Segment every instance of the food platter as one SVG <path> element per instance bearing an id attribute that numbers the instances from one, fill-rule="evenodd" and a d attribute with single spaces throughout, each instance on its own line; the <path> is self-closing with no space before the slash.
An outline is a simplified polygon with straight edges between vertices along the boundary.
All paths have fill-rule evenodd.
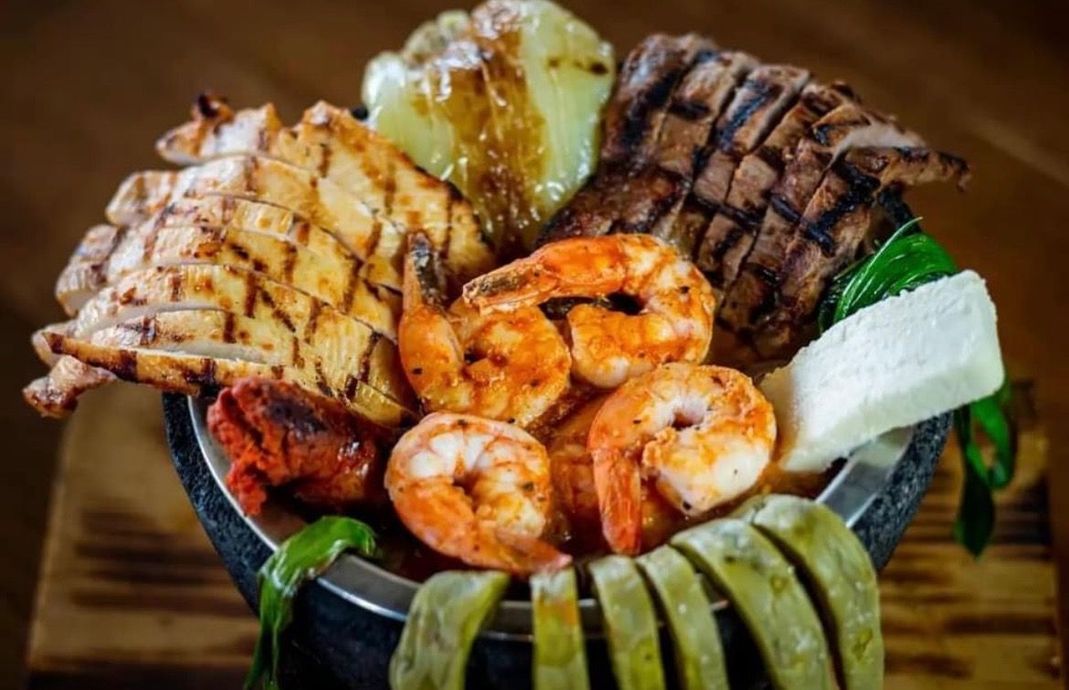
<path id="1" fill-rule="evenodd" d="M 908 429 L 892 432 L 855 452 L 817 499 L 834 509 L 859 536 L 878 566 L 882 566 L 889 558 L 928 485 L 950 428 L 949 415 L 944 415 Z M 208 533 L 246 599 L 256 602 L 255 572 L 276 546 L 302 526 L 302 518 L 275 505 L 256 518 L 243 516 L 234 498 L 225 489 L 224 476 L 229 463 L 208 434 L 204 420 L 204 404 L 196 399 L 172 395 L 164 397 L 168 437 L 175 466 Z M 371 562 L 352 556 L 343 556 L 318 580 L 315 588 L 330 601 L 384 620 L 401 622 L 418 584 L 385 570 Z M 505 600 L 482 634 L 483 639 L 509 642 L 530 640 L 530 603 L 526 600 Z M 596 600 L 585 598 L 580 601 L 581 618 L 588 636 L 599 634 L 600 623 Z M 713 606 L 727 608 L 722 600 Z"/>

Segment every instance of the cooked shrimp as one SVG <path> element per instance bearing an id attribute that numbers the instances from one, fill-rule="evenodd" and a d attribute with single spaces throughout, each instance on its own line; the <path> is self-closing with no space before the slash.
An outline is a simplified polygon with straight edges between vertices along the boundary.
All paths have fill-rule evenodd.
<path id="1" fill-rule="evenodd" d="M 769 462 L 777 433 L 772 407 L 748 377 L 734 369 L 679 363 L 666 365 L 627 382 L 605 401 L 592 423 L 587 443 L 591 453 L 603 532 L 611 548 L 618 553 L 637 553 L 641 548 L 642 485 L 648 483 L 677 510 L 688 517 L 697 516 L 735 498 L 754 486 Z"/>
<path id="2" fill-rule="evenodd" d="M 502 569 L 518 575 L 562 567 L 571 559 L 542 538 L 552 512 L 548 456 L 543 446 L 517 426 L 469 415 L 434 412 L 402 436 L 394 448 L 386 469 L 385 486 L 401 520 L 416 537 L 435 550 L 473 566 Z"/>
<path id="3" fill-rule="evenodd" d="M 566 316 L 575 376 L 601 388 L 612 388 L 663 363 L 676 361 L 701 362 L 705 357 L 711 341 L 715 299 L 710 285 L 698 269 L 663 242 L 647 235 L 622 234 L 590 238 L 574 238 L 548 244 L 532 254 L 470 281 L 464 288 L 464 298 L 482 312 L 533 307 L 555 298 L 627 296 L 639 302 L 639 314 L 629 314 L 593 304 L 581 304 L 571 309 Z"/>
<path id="4" fill-rule="evenodd" d="M 459 299 L 447 311 L 441 304 L 443 279 L 438 267 L 435 251 L 424 236 L 416 234 L 411 237 L 406 257 L 403 284 L 403 310 L 398 332 L 400 356 L 409 382 L 428 410 L 468 413 L 527 426 L 552 407 L 569 388 L 571 360 L 566 343 L 553 323 L 535 306 L 508 312 L 481 314 Z"/>
<path id="5" fill-rule="evenodd" d="M 549 456 L 556 504 L 568 522 L 571 536 L 586 544 L 590 539 L 589 531 L 599 529 L 600 521 L 598 498 L 595 486 L 592 457 L 587 447 L 588 433 L 595 417 L 607 398 L 603 395 L 589 402 L 571 415 L 554 435 L 547 448 Z M 641 518 L 643 543 L 651 546 L 661 543 L 680 523 L 680 514 L 653 490 L 643 485 Z"/>
<path id="6" fill-rule="evenodd" d="M 570 523 L 597 524 L 599 517 L 599 507 L 594 483 L 592 459 L 587 448 L 587 440 L 590 426 L 607 396 L 601 396 L 586 404 L 570 416 L 553 436 L 547 447 L 556 502 Z"/>

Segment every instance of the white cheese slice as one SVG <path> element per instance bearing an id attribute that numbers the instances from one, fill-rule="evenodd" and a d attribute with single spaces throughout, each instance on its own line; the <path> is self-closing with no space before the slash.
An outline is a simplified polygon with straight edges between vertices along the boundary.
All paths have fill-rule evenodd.
<path id="1" fill-rule="evenodd" d="M 1004 373 L 997 336 L 995 308 L 980 276 L 967 270 L 867 307 L 836 324 L 797 354 L 789 364 L 769 374 L 759 385 L 775 409 L 779 433 L 777 460 L 785 470 L 795 472 L 819 472 L 860 445 L 891 429 L 907 426 L 987 396 L 1002 384 Z"/>

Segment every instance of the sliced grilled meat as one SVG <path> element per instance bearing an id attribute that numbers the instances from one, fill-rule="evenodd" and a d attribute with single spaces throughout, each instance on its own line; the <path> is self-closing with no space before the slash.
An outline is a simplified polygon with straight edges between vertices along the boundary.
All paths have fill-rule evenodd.
<path id="1" fill-rule="evenodd" d="M 300 122 L 291 129 L 284 126 L 273 105 L 234 112 L 224 101 L 203 95 L 193 109 L 193 120 L 167 133 L 156 144 L 163 159 L 180 164 L 196 164 L 233 156 L 258 156 L 288 163 L 332 181 L 400 227 L 423 231 L 442 252 L 450 272 L 461 284 L 493 267 L 493 250 L 482 233 L 471 205 L 450 185 L 420 170 L 400 149 L 355 119 L 349 112 L 321 101 L 305 112 Z"/>
<path id="2" fill-rule="evenodd" d="M 734 281 L 742 261 L 749 252 L 764 216 L 770 190 L 782 176 L 789 157 L 798 142 L 812 124 L 852 95 L 844 84 L 828 86 L 811 82 L 803 90 L 797 102 L 790 108 L 757 149 L 744 157 L 734 172 L 727 197 L 707 230 L 698 250 L 696 260 L 716 289 L 723 290 Z"/>
<path id="3" fill-rule="evenodd" d="M 728 286 L 718 318 L 728 329 L 742 333 L 750 330 L 758 316 L 770 314 L 776 308 L 776 297 L 782 278 L 782 262 L 796 231 L 796 226 L 829 167 L 848 148 L 923 147 L 923 142 L 918 135 L 902 129 L 890 119 L 868 109 L 855 100 L 845 102 L 820 119 L 806 132 L 787 164 L 783 175 L 772 189 L 759 232 L 734 281 Z"/>
<path id="4" fill-rule="evenodd" d="M 746 53 L 726 51 L 715 53 L 708 53 L 695 63 L 691 70 L 684 76 L 672 97 L 659 138 L 654 158 L 660 167 L 688 179 L 692 179 L 701 153 L 720 114 L 739 83 L 757 64 L 756 59 Z"/>
<path id="5" fill-rule="evenodd" d="M 809 72 L 791 66 L 775 65 L 762 65 L 751 71 L 735 93 L 731 102 L 716 124 L 714 136 L 703 156 L 705 162 L 671 231 L 671 242 L 688 256 L 694 256 L 709 224 L 728 194 L 734 171 L 743 157 L 758 146 L 794 100 L 809 78 Z"/>
<path id="6" fill-rule="evenodd" d="M 818 302 L 829 281 L 856 257 L 860 245 L 872 224 L 872 212 L 877 195 L 889 187 L 906 187 L 938 181 L 956 181 L 960 186 L 967 181 L 969 170 L 967 164 L 959 158 L 925 148 L 874 149 L 863 148 L 849 150 L 831 169 L 810 201 L 798 225 L 799 229 L 782 259 L 782 283 L 779 290 L 780 307 L 758 326 L 753 340 L 758 352 L 770 357 L 796 345 L 802 334 L 801 328 L 818 307 Z"/>
<path id="7" fill-rule="evenodd" d="M 363 361 L 387 367 L 383 369 L 373 368 L 361 371 L 360 379 L 395 400 L 406 402 L 410 394 L 401 374 L 388 366 L 398 361 L 395 346 L 364 324 L 295 289 L 268 279 L 261 274 L 229 266 L 187 265 L 152 269 L 129 275 L 114 286 L 104 290 L 86 304 L 74 320 L 47 330 L 83 338 L 131 319 L 167 312 L 213 309 L 255 320 L 273 329 L 281 340 L 294 340 L 328 371 L 345 372 L 354 368 L 361 369 Z M 232 330 L 221 333 L 223 340 L 240 340 L 241 333 Z M 265 361 L 273 355 L 269 352 L 253 361 Z M 374 350 L 380 353 L 373 360 L 369 354 Z"/>
<path id="8" fill-rule="evenodd" d="M 630 53 L 621 70 L 613 96 L 606 110 L 604 121 L 604 137 L 598 169 L 590 180 L 546 226 L 539 239 L 539 244 L 568 237 L 601 235 L 616 231 L 645 232 L 665 214 L 685 191 L 688 181 L 678 175 L 666 173 L 655 167 L 661 130 L 667 121 L 672 96 L 681 78 L 691 69 L 707 63 L 716 55 L 712 41 L 690 34 L 678 37 L 655 34 L 645 39 Z"/>
<path id="9" fill-rule="evenodd" d="M 65 417 L 76 408 L 78 398 L 84 393 L 115 380 L 110 372 L 89 366 L 75 358 L 68 356 L 60 356 L 47 375 L 33 381 L 23 389 L 23 396 L 26 402 L 43 416 L 55 418 Z M 43 337 L 35 338 L 47 349 L 48 345 Z"/>
<path id="10" fill-rule="evenodd" d="M 128 230 L 106 260 L 97 263 L 89 281 L 81 280 L 87 273 L 78 266 L 65 268 L 57 284 L 57 297 L 70 313 L 74 313 L 101 287 L 114 284 L 125 276 L 151 267 L 196 264 L 225 265 L 257 271 L 272 279 L 299 289 L 362 321 L 387 338 L 396 341 L 396 326 L 400 313 L 400 298 L 396 293 L 373 284 L 368 277 L 369 269 L 330 234 L 304 222 L 272 222 L 268 217 L 281 215 L 290 221 L 292 215 L 274 207 L 221 197 L 205 199 L 200 212 L 186 213 L 184 207 L 197 207 L 188 200 L 178 201 L 153 218 Z M 233 223 L 221 225 L 211 209 L 213 205 L 229 206 L 234 212 L 225 214 Z M 248 207 L 257 207 L 282 213 L 261 214 Z M 191 215 L 198 224 L 187 224 Z M 239 212 L 242 206 L 248 213 Z"/>
<path id="11" fill-rule="evenodd" d="M 652 159 L 671 96 L 680 80 L 696 61 L 702 61 L 716 48 L 711 40 L 694 34 L 679 36 L 653 34 L 645 39 L 631 51 L 620 70 L 614 92 L 606 109 L 604 120 L 604 139 L 601 152 L 601 161 L 609 163 L 621 163 L 636 168 Z"/>
<path id="12" fill-rule="evenodd" d="M 307 350 L 299 339 L 274 324 L 211 309 L 158 313 L 98 331 L 86 338 L 68 335 L 59 330 L 42 330 L 39 335 L 54 354 L 71 356 L 90 366 L 109 371 L 120 379 L 149 384 L 168 391 L 199 395 L 250 376 L 284 380 L 337 399 L 353 412 L 385 426 L 394 427 L 412 418 L 411 408 L 385 395 L 367 382 L 371 371 L 395 370 L 388 341 L 380 340 L 361 358 L 349 360 L 342 351 L 330 358 L 348 360 L 342 369 L 324 362 Z"/>
<path id="13" fill-rule="evenodd" d="M 254 156 L 217 159 L 199 166 L 169 172 L 151 171 L 133 174 L 120 187 L 107 208 L 107 218 L 116 225 L 131 225 L 145 221 L 165 209 L 168 204 L 184 197 L 199 198 L 218 196 L 259 201 L 289 210 L 332 232 L 358 257 L 370 266 L 370 278 L 374 283 L 400 289 L 400 265 L 404 230 L 381 215 L 373 212 L 360 200 L 333 182 L 287 163 Z"/>
<path id="14" fill-rule="evenodd" d="M 73 316 L 83 303 L 107 284 L 105 272 L 108 260 L 117 245 L 121 242 L 125 228 L 108 225 L 97 225 L 88 230 L 58 278 L 55 288 L 55 296 L 69 316 Z"/>

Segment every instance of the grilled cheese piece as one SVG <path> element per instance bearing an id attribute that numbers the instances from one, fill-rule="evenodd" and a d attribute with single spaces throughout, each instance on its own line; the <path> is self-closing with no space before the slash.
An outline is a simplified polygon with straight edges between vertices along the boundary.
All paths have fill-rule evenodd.
<path id="1" fill-rule="evenodd" d="M 836 459 L 889 430 L 914 424 L 992 394 L 1003 383 L 1004 375 L 997 334 L 995 308 L 979 275 L 967 270 L 872 305 L 835 324 L 818 339 L 797 353 L 788 365 L 771 373 L 758 385 L 775 409 L 779 434 L 776 461 L 789 472 L 822 472 Z"/>
<path id="2" fill-rule="evenodd" d="M 329 180 L 366 203 L 368 207 L 406 230 L 422 230 L 443 253 L 448 270 L 461 284 L 493 267 L 493 252 L 480 228 L 472 207 L 452 186 L 422 171 L 396 146 L 354 118 L 349 112 L 321 101 L 305 112 L 300 122 L 290 129 L 284 126 L 273 105 L 234 112 L 221 100 L 203 96 L 193 108 L 193 120 L 166 133 L 157 143 L 157 150 L 165 160 L 183 165 L 200 164 L 220 158 L 239 156 L 256 156 L 285 162 Z"/>

